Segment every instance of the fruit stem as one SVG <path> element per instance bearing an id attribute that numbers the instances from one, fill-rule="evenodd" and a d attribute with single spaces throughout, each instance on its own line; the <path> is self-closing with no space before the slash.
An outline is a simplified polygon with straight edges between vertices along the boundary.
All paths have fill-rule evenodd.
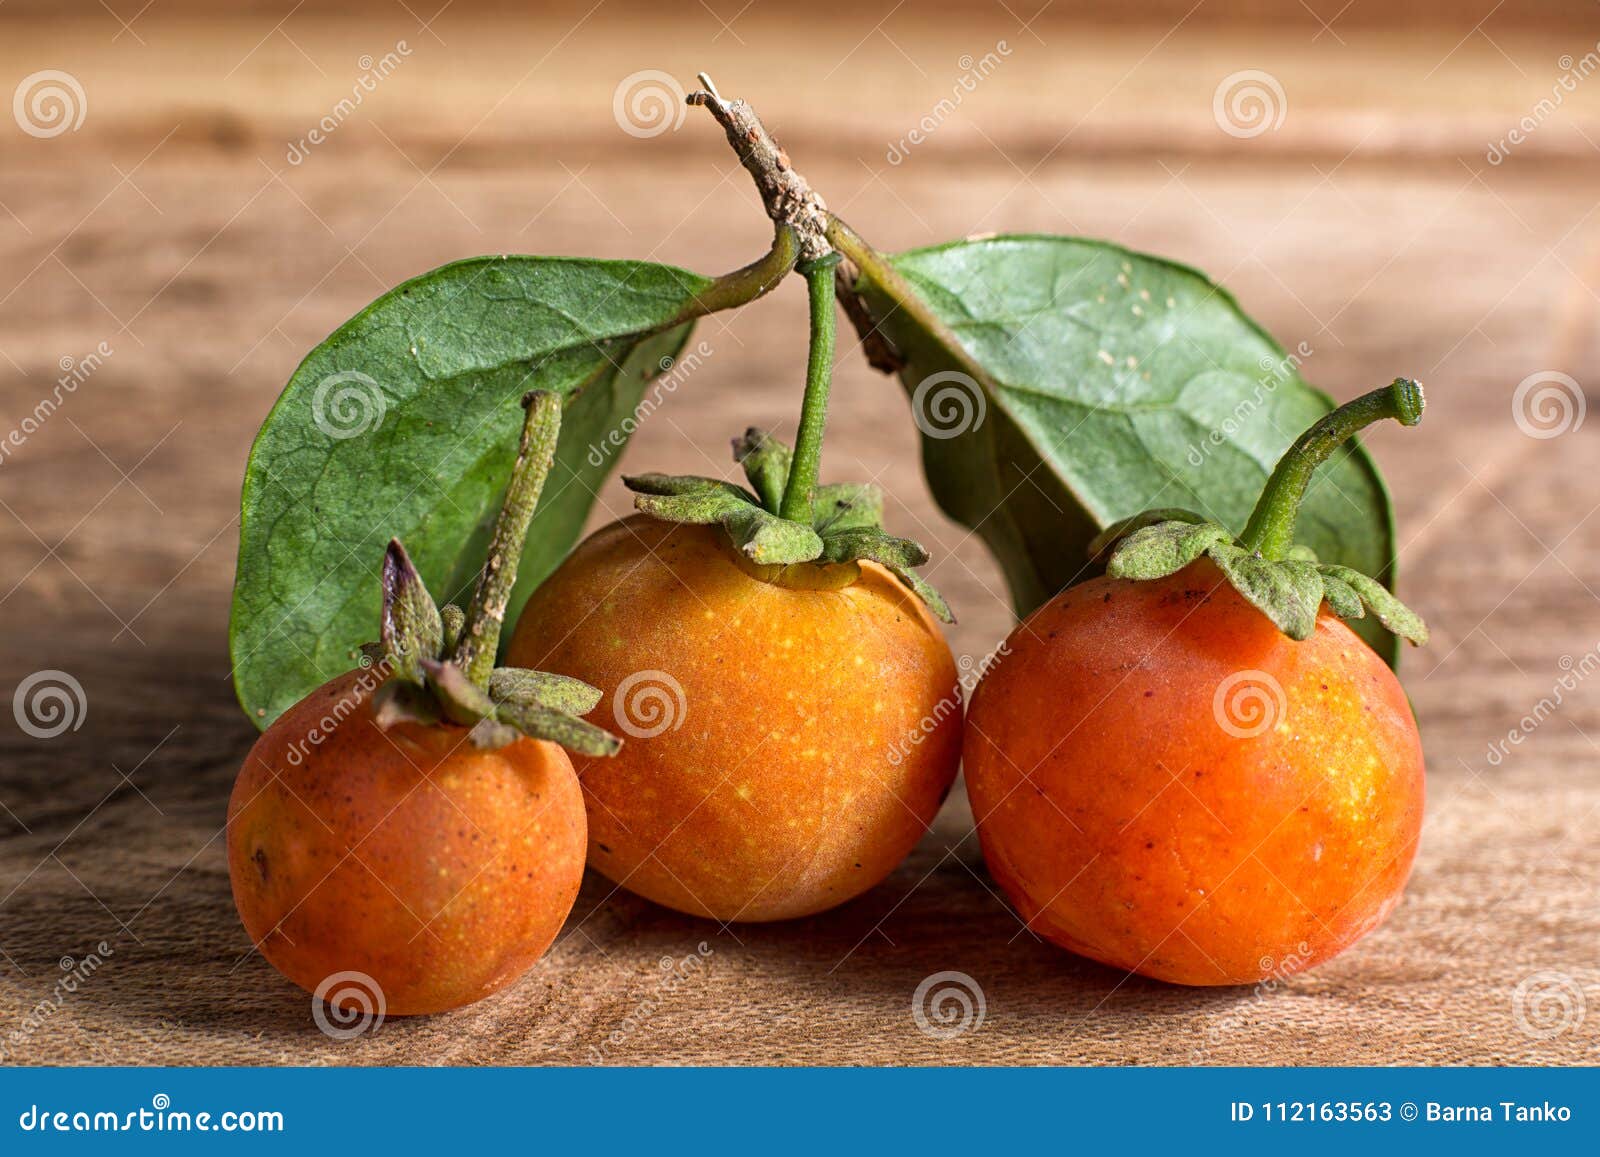
<path id="1" fill-rule="evenodd" d="M 1399 377 L 1389 385 L 1370 392 L 1337 408 L 1304 432 L 1278 462 L 1262 492 L 1239 541 L 1244 548 L 1268 560 L 1279 561 L 1293 544 L 1293 532 L 1300 507 L 1315 469 L 1361 429 L 1377 421 L 1392 418 L 1409 427 L 1419 423 L 1425 403 L 1421 383 Z"/>
<path id="2" fill-rule="evenodd" d="M 813 498 L 818 476 L 823 439 L 825 430 L 835 343 L 835 311 L 834 270 L 842 258 L 836 253 L 830 253 L 819 259 L 803 262 L 797 268 L 805 278 L 808 286 L 810 311 L 810 338 L 806 383 L 799 426 L 789 474 L 778 513 L 781 518 L 811 526 L 813 521 Z"/>
<path id="3" fill-rule="evenodd" d="M 477 686 L 486 690 L 493 670 L 506 609 L 515 582 L 527 532 L 554 458 L 561 419 L 560 397 L 550 391 L 532 391 L 521 400 L 527 411 L 510 480 L 494 525 L 487 553 L 452 661 Z"/>

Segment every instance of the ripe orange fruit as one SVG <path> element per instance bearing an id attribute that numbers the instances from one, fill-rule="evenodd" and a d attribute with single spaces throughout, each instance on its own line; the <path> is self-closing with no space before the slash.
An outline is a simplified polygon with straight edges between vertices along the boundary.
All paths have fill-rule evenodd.
<path id="1" fill-rule="evenodd" d="M 677 525 L 635 515 L 586 539 L 530 599 L 517 625 L 507 660 L 573 676 L 606 690 L 600 715 L 629 737 L 621 754 L 607 760 L 575 759 L 589 811 L 589 863 L 612 881 L 668 907 L 725 921 L 775 920 L 815 913 L 855 897 L 890 874 L 923 835 L 955 777 L 960 752 L 961 701 L 953 659 L 937 623 L 917 597 L 876 562 L 758 567 L 736 552 L 719 527 Z"/>

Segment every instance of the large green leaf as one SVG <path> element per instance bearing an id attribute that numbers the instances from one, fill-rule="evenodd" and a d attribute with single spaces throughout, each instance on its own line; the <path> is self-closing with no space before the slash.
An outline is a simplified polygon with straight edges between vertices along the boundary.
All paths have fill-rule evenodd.
<path id="1" fill-rule="evenodd" d="M 1105 525 L 1155 506 L 1199 511 L 1238 533 L 1276 460 L 1300 432 L 1332 408 L 1327 396 L 1308 385 L 1282 349 L 1238 308 L 1232 297 L 1194 269 L 1104 243 L 1050 235 L 1019 235 L 964 241 L 866 261 L 854 286 L 875 327 L 894 349 L 922 436 L 924 465 L 935 497 L 947 513 L 982 536 L 1003 566 L 1018 613 L 1026 614 L 1063 587 L 1090 574 L 1085 545 Z M 1390 579 L 1394 548 L 1393 516 L 1383 482 L 1365 452 L 1353 445 L 1318 472 L 1300 516 L 1297 538 L 1325 561 Z M 1393 636 L 1366 622 L 1355 624 L 1386 657 L 1396 654 Z"/>
<path id="2" fill-rule="evenodd" d="M 314 349 L 295 373 L 255 440 L 244 481 L 239 554 L 230 633 L 236 690 L 248 714 L 262 727 L 325 680 L 353 666 L 355 647 L 379 633 L 380 570 L 388 540 L 400 537 L 430 589 L 443 600 L 464 600 L 477 572 L 516 449 L 523 393 L 537 386 L 567 398 L 557 457 L 529 537 L 509 617 L 575 541 L 599 486 L 614 464 L 646 385 L 681 350 L 712 281 L 686 270 L 642 262 L 510 256 L 473 259 L 441 267 L 385 294 Z"/>

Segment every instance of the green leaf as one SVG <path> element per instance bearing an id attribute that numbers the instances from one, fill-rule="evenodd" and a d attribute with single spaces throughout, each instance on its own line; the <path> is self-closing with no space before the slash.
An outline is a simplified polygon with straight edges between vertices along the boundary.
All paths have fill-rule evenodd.
<path id="1" fill-rule="evenodd" d="M 538 387 L 564 395 L 565 411 L 555 466 L 529 536 L 509 614 L 561 559 L 580 533 L 595 492 L 614 465 L 646 385 L 682 347 L 710 280 L 683 270 L 651 263 L 514 256 L 478 258 L 445 266 L 388 292 L 318 345 L 298 368 L 256 439 L 246 473 L 230 637 L 236 691 L 249 716 L 261 727 L 330 677 L 350 668 L 354 650 L 378 625 L 383 547 L 392 536 L 402 538 L 427 586 L 449 600 L 467 589 L 477 574 L 516 447 L 523 393 Z"/>
<path id="2" fill-rule="evenodd" d="M 1239 533 L 1274 464 L 1298 434 L 1331 409 L 1331 400 L 1301 379 L 1293 361 L 1217 286 L 1191 268 L 1099 242 L 1043 234 L 964 241 L 900 254 L 883 263 L 864 261 L 855 287 L 879 332 L 892 346 L 921 431 L 924 467 L 935 497 L 949 515 L 982 535 L 1006 574 L 1017 611 L 1026 614 L 1066 585 L 1088 576 L 1085 547 L 1101 529 L 1152 507 L 1192 509 Z M 1354 445 L 1320 471 L 1302 509 L 1296 535 L 1323 560 L 1387 578 L 1393 571 L 1393 515 L 1381 478 L 1363 450 Z M 1374 647 L 1393 660 L 1395 641 L 1373 622 L 1355 624 Z"/>

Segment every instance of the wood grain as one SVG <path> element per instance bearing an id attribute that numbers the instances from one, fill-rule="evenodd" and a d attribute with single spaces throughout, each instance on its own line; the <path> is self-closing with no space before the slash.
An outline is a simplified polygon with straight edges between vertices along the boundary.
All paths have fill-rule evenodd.
<path id="1" fill-rule="evenodd" d="M 800 37 L 777 5 L 661 16 L 641 7 L 536 16 L 458 3 L 427 28 L 394 5 L 357 17 L 261 4 L 230 18 L 156 7 L 126 30 L 87 4 L 62 17 L 0 10 L 0 76 L 63 67 L 83 83 L 89 110 L 80 131 L 43 140 L 0 128 L 0 425 L 12 430 L 102 341 L 113 351 L 48 420 L 0 459 L 0 585 L 7 694 L 34 670 L 64 669 L 85 687 L 83 726 L 43 740 L 0 721 L 0 1050 L 19 1063 L 1594 1063 L 1600 1056 L 1599 692 L 1583 680 L 1503 759 L 1490 750 L 1600 644 L 1597 424 L 1534 439 L 1513 421 L 1512 390 L 1542 370 L 1596 381 L 1598 89 L 1579 86 L 1502 165 L 1484 154 L 1558 82 L 1560 57 L 1595 48 L 1569 8 L 1510 9 L 1477 27 L 1447 4 L 1396 28 L 1366 4 L 1333 24 L 1144 16 L 1103 26 L 1047 12 L 1026 28 L 1002 6 L 832 8 Z M 994 229 L 1077 231 L 1176 256 L 1218 276 L 1286 345 L 1309 344 L 1308 375 L 1343 398 L 1402 372 L 1426 379 L 1432 410 L 1422 431 L 1372 437 L 1401 513 L 1403 592 L 1435 629 L 1403 671 L 1424 726 L 1431 792 L 1423 847 L 1405 905 L 1385 928 L 1342 959 L 1265 991 L 1184 991 L 1114 973 L 1038 943 L 992 891 L 959 792 L 913 858 L 882 887 L 841 910 L 790 925 L 724 928 L 679 917 L 590 879 L 558 948 L 510 992 L 472 1009 L 336 1043 L 314 1027 L 309 1001 L 255 956 L 232 910 L 219 837 L 226 794 L 253 733 L 231 698 L 225 642 L 241 466 L 253 432 L 304 351 L 392 282 L 461 255 L 507 251 L 646 256 L 717 272 L 759 253 L 767 230 L 748 184 L 708 122 L 637 140 L 611 119 L 613 89 L 634 70 L 703 68 L 753 100 L 829 204 L 889 249 Z M 750 423 L 792 428 L 803 364 L 804 294 L 796 283 L 760 305 L 701 326 L 716 354 L 670 404 L 643 424 L 627 462 L 670 471 L 719 471 L 726 437 Z M 996 567 L 928 498 L 900 390 L 851 357 L 839 369 L 827 472 L 879 477 L 893 495 L 888 524 L 935 549 L 931 575 L 961 612 L 956 653 L 984 655 L 1011 625 Z M 1211 103 L 1220 78 L 1247 67 L 1271 70 L 1289 102 L 1281 129 L 1243 140 L 1219 131 Z M 967 972 L 985 994 L 983 1025 L 947 1043 L 917 1030 L 911 996 L 926 976 Z M 381 55 L 404 38 L 415 52 L 300 165 L 285 149 L 351 90 L 363 52 Z M 981 56 L 1004 38 L 1014 51 L 902 164 L 885 155 L 956 83 L 963 54 Z M 1527 1029 L 1529 981 L 1553 972 L 1588 1000 L 1588 1016 L 1548 1039 Z M 113 951 L 90 981 L 46 1012 L 64 957 L 80 961 L 103 941 Z M 669 993 L 661 969 L 705 943 L 706 967 Z M 613 483 L 594 522 L 628 507 Z"/>

